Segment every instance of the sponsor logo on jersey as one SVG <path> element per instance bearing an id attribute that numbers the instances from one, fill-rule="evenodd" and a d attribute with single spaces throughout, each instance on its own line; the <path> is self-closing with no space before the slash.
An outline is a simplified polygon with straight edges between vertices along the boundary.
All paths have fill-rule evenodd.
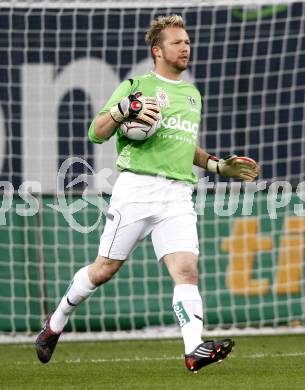
<path id="1" fill-rule="evenodd" d="M 197 139 L 197 134 L 199 125 L 198 124 L 186 119 L 182 120 L 180 114 L 175 115 L 177 116 L 173 116 L 162 118 L 162 122 L 161 120 L 160 123 L 159 127 L 163 127 L 169 129 L 175 129 L 190 133 L 193 139 Z"/>
<path id="2" fill-rule="evenodd" d="M 165 108 L 169 107 L 170 104 L 169 99 L 167 93 L 163 89 L 159 87 L 160 88 L 156 88 L 156 96 L 158 103 L 160 107 Z"/>

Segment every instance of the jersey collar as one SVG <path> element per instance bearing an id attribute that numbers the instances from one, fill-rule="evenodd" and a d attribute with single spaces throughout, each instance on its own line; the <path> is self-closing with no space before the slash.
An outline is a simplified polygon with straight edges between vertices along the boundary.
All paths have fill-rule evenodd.
<path id="1" fill-rule="evenodd" d="M 166 82 L 174 84 L 178 84 L 184 81 L 182 79 L 180 80 L 172 80 L 164 77 L 160 75 L 153 71 L 150 72 L 154 75 L 159 79 Z"/>

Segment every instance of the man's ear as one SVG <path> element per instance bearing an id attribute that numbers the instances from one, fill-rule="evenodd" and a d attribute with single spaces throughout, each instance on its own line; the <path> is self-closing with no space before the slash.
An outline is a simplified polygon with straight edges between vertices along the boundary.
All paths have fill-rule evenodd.
<path id="1" fill-rule="evenodd" d="M 161 48 L 158 46 L 153 46 L 151 50 L 152 50 L 152 54 L 153 54 L 155 58 L 161 58 L 162 54 L 161 52 Z"/>

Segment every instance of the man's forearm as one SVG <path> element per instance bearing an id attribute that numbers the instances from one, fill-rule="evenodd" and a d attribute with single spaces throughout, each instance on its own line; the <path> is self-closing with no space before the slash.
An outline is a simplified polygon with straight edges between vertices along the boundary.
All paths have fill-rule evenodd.
<path id="1" fill-rule="evenodd" d="M 118 127 L 118 123 L 113 120 L 112 117 L 108 111 L 107 113 L 103 113 L 99 115 L 95 118 L 95 133 L 97 137 L 106 139 L 112 136 L 114 130 Z"/>
<path id="2" fill-rule="evenodd" d="M 193 164 L 199 167 L 206 169 L 207 165 L 207 161 L 209 156 L 210 156 L 207 152 L 198 146 L 196 148 Z"/>

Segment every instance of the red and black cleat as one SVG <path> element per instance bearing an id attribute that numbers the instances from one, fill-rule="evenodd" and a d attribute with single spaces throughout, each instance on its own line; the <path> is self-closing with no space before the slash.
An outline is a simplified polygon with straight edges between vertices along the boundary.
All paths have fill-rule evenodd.
<path id="1" fill-rule="evenodd" d="M 185 364 L 188 369 L 194 373 L 198 373 L 196 372 L 203 367 L 216 362 L 219 362 L 226 358 L 231 351 L 234 345 L 234 340 L 230 339 L 225 339 L 221 340 L 206 340 L 195 349 L 192 353 L 185 355 Z"/>
<path id="2" fill-rule="evenodd" d="M 38 358 L 42 363 L 48 363 L 51 358 L 61 333 L 59 334 L 53 332 L 50 327 L 50 320 L 53 313 L 51 313 L 53 312 L 49 313 L 47 318 L 40 333 L 39 334 L 35 342 L 35 346 Z"/>

